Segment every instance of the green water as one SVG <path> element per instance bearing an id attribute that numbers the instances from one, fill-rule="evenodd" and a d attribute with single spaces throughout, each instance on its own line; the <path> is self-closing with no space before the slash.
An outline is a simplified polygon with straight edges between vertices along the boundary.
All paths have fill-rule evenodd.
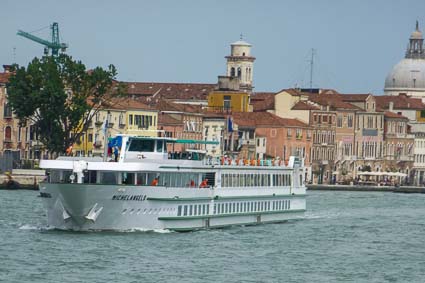
<path id="1" fill-rule="evenodd" d="M 308 211 L 304 220 L 292 221 L 286 223 L 182 233 L 159 231 L 154 232 L 80 233 L 54 231 L 46 228 L 44 211 L 36 191 L 0 191 L 0 282 L 425 282 L 425 194 L 400 194 L 377 192 L 310 192 L 307 199 Z"/>

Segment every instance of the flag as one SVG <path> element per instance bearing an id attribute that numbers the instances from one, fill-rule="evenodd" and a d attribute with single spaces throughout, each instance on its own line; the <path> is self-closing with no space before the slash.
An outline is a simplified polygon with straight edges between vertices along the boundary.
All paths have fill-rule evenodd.
<path id="1" fill-rule="evenodd" d="M 228 131 L 229 132 L 233 132 L 233 120 L 229 115 L 228 120 L 227 124 L 228 123 L 227 127 Z"/>

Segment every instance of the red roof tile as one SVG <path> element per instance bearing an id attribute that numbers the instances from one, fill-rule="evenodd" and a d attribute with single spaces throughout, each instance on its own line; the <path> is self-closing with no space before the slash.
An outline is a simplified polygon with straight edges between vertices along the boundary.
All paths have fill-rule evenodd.
<path id="1" fill-rule="evenodd" d="M 342 100 L 346 102 L 362 102 L 366 101 L 366 98 L 372 94 L 341 94 Z"/>
<path id="2" fill-rule="evenodd" d="M 276 93 L 272 92 L 257 92 L 252 94 L 250 98 L 251 104 L 253 106 L 253 110 L 256 112 L 260 112 L 270 110 L 274 110 L 275 106 L 275 97 Z"/>
<path id="3" fill-rule="evenodd" d="M 158 124 L 161 125 L 182 125 L 182 121 L 175 118 L 170 114 L 164 113 L 160 113 L 158 116 Z"/>
<path id="4" fill-rule="evenodd" d="M 216 84 L 187 83 L 167 83 L 145 82 L 124 82 L 127 86 L 127 90 L 128 94 L 147 104 L 153 104 L 157 102 L 161 99 L 191 100 L 195 99 L 202 100 L 206 100 L 208 95 L 211 91 L 215 89 Z"/>
<path id="5" fill-rule="evenodd" d="M 232 114 L 232 116 L 235 124 L 244 127 L 257 127 L 261 126 L 274 127 L 299 127 L 304 128 L 309 126 L 307 124 L 297 119 L 283 118 L 277 116 L 268 112 L 236 112 Z"/>
<path id="6" fill-rule="evenodd" d="M 375 96 L 376 102 L 378 107 L 382 109 L 388 110 L 389 108 L 390 102 L 394 103 L 393 104 L 393 109 L 404 109 L 421 110 L 425 109 L 425 105 L 420 98 L 414 98 L 402 95 L 400 96 Z"/>
<path id="7" fill-rule="evenodd" d="M 161 111 L 170 111 L 186 113 L 202 113 L 203 111 L 201 106 L 197 105 L 193 105 L 187 104 L 177 103 L 163 99 L 161 99 L 155 106 L 155 108 Z"/>
<path id="8" fill-rule="evenodd" d="M 396 118 L 408 120 L 408 118 L 404 116 L 393 112 L 387 111 L 385 111 L 384 116 L 387 118 Z"/>
<path id="9" fill-rule="evenodd" d="M 320 93 L 321 94 L 311 93 L 305 93 L 308 97 L 310 101 L 322 106 L 328 106 L 333 110 L 344 110 L 342 109 L 355 110 L 359 108 L 357 107 L 344 101 L 342 95 L 333 90 L 327 90 Z"/>
<path id="10" fill-rule="evenodd" d="M 313 105 L 311 105 L 304 101 L 299 101 L 290 109 L 293 110 L 320 110 L 320 108 Z"/>
<path id="11" fill-rule="evenodd" d="M 101 105 L 105 108 L 120 110 L 151 110 L 149 111 L 156 110 L 151 107 L 145 104 L 130 98 L 112 97 L 114 98 L 111 98 L 106 102 Z"/>

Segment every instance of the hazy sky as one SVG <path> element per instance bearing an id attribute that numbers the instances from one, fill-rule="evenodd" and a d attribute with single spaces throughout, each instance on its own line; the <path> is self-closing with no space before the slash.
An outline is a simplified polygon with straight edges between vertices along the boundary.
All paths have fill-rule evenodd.
<path id="1" fill-rule="evenodd" d="M 162 1 L 88 1 L 34 1 L 2 0 L 0 23 L 0 65 L 16 62 L 25 66 L 33 57 L 43 55 L 43 46 L 15 34 L 19 28 L 30 33 L 48 26 L 53 22 L 58 22 L 62 41 L 70 44 L 67 53 L 80 60 L 89 68 L 114 64 L 118 70 L 118 79 L 125 81 L 215 83 L 218 75 L 225 75 L 225 56 L 230 54 L 230 43 L 237 41 L 242 33 L 245 40 L 253 45 L 252 53 L 257 59 L 254 66 L 254 85 L 256 91 L 274 91 L 295 86 L 309 87 L 309 62 L 312 47 L 315 51 L 313 87 L 332 88 L 345 93 L 370 93 L 381 94 L 385 78 L 393 65 L 403 58 L 408 39 L 418 19 L 421 30 L 425 31 L 425 0 L 395 1 L 373 0 L 331 1 L 233 1 L 229 0 L 217 1 L 186 0 Z M 50 38 L 50 30 L 46 28 L 33 33 L 46 39 Z"/>

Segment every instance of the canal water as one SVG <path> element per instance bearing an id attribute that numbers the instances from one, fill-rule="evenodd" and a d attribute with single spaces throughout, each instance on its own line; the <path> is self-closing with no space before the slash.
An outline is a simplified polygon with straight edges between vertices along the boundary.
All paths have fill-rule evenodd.
<path id="1" fill-rule="evenodd" d="M 160 231 L 151 232 L 81 233 L 55 231 L 46 228 L 44 212 L 36 191 L 0 191 L 0 282 L 425 282 L 425 194 L 400 194 L 381 192 L 308 192 L 308 210 L 305 219 L 283 223 L 183 233 Z"/>

